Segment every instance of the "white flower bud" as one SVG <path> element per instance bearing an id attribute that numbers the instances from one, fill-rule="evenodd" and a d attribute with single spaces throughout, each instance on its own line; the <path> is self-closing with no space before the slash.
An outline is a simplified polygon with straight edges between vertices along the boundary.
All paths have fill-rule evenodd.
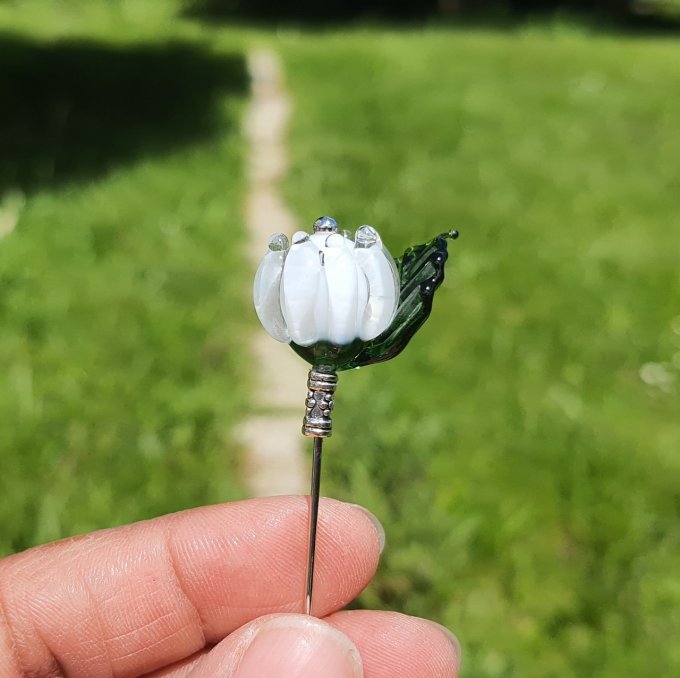
<path id="1" fill-rule="evenodd" d="M 278 234 L 270 238 L 269 251 L 260 265 L 254 283 L 254 301 L 257 314 L 266 331 L 278 341 L 306 346 L 322 341 L 344 346 L 357 339 L 366 341 L 376 337 L 388 328 L 395 314 L 399 297 L 399 283 L 395 264 L 376 231 L 369 226 L 363 226 L 357 232 L 354 241 L 337 231 L 337 226 L 331 218 L 323 217 L 315 222 L 315 232 L 309 235 L 301 231 L 294 234 L 290 248 L 286 236 Z"/>

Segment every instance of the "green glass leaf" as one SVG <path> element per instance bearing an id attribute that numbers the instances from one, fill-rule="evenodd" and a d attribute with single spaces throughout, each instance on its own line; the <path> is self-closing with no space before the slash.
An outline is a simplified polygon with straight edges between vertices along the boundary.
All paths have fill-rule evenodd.
<path id="1" fill-rule="evenodd" d="M 291 342 L 292 349 L 313 366 L 331 371 L 339 371 L 385 361 L 401 353 L 418 330 L 430 315 L 435 292 L 444 279 L 445 263 L 448 257 L 448 240 L 458 238 L 458 232 L 454 230 L 439 235 L 429 242 L 408 248 L 396 262 L 400 281 L 400 292 L 399 303 L 395 317 L 388 329 L 377 337 L 368 341 L 357 339 L 350 344 L 341 346 L 325 342 L 318 342 L 310 346 L 303 347 Z"/>

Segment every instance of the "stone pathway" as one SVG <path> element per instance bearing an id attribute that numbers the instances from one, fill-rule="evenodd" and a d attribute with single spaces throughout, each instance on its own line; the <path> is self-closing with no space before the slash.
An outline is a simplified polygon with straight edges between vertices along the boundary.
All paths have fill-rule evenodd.
<path id="1" fill-rule="evenodd" d="M 23 194 L 17 191 L 11 191 L 4 195 L 0 195 L 0 239 L 10 235 L 14 230 L 18 222 L 21 210 L 24 207 L 25 201 Z"/>
<path id="2" fill-rule="evenodd" d="M 252 356 L 256 381 L 253 390 L 255 415 L 240 426 L 237 433 L 246 450 L 245 482 L 252 496 L 308 493 L 309 479 L 308 465 L 303 450 L 305 440 L 300 432 L 305 403 L 307 370 L 304 362 L 293 353 L 289 347 L 274 340 L 263 329 L 257 331 L 252 341 Z M 290 237 L 297 229 L 295 219 L 281 198 L 277 185 L 288 167 L 284 140 L 291 111 L 291 103 L 283 87 L 280 61 L 272 51 L 261 49 L 249 54 L 248 65 L 251 81 L 251 103 L 245 117 L 245 131 L 249 144 L 249 189 L 246 205 L 246 217 L 250 241 L 249 251 L 251 258 L 253 275 L 266 250 L 269 237 L 276 232 L 286 233 Z"/>

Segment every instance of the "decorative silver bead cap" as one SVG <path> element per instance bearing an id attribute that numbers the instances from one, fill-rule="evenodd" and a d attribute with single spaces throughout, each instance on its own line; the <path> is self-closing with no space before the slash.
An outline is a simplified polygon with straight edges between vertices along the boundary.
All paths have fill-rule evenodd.
<path id="1" fill-rule="evenodd" d="M 336 372 L 326 372 L 313 367 L 309 372 L 307 384 L 308 388 L 306 404 L 306 413 L 303 421 L 302 434 L 308 437 L 329 437 L 332 433 L 332 425 L 331 414 L 334 404 L 333 395 L 337 385 L 338 378 Z"/>

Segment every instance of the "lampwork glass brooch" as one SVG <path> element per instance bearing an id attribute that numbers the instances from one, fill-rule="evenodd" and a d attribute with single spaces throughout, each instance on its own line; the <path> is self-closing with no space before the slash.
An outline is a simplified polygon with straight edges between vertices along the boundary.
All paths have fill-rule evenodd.
<path id="1" fill-rule="evenodd" d="M 448 256 L 448 240 L 459 237 L 455 230 L 440 234 L 427 243 L 410 247 L 397 260 L 393 259 L 376 230 L 368 225 L 361 226 L 353 235 L 347 231 L 340 231 L 335 219 L 325 216 L 314 221 L 312 234 L 298 230 L 290 240 L 283 234 L 273 235 L 269 241 L 269 249 L 259 267 L 254 281 L 254 302 L 257 315 L 265 329 L 274 339 L 287 344 L 311 365 L 307 386 L 306 408 L 302 429 L 303 435 L 314 438 L 309 520 L 309 542 L 305 600 L 306 613 L 311 614 L 320 478 L 322 441 L 332 433 L 331 413 L 338 372 L 388 360 L 399 354 L 430 315 L 434 294 L 444 278 L 444 266 Z"/>

